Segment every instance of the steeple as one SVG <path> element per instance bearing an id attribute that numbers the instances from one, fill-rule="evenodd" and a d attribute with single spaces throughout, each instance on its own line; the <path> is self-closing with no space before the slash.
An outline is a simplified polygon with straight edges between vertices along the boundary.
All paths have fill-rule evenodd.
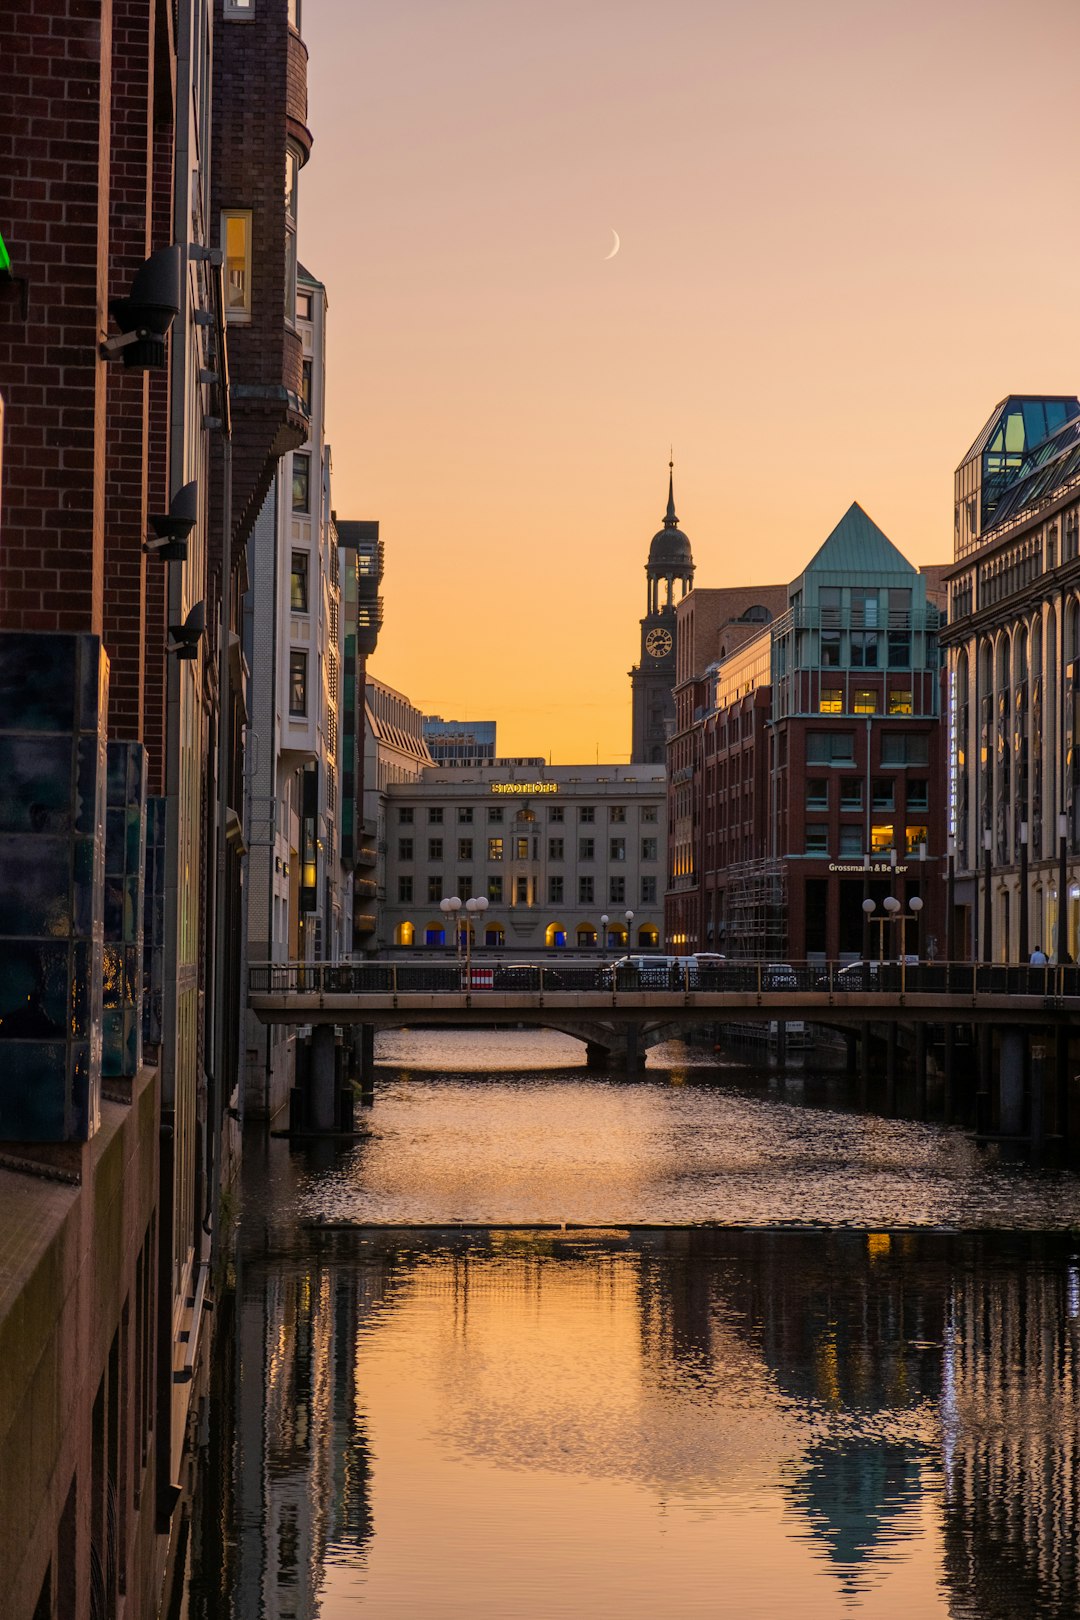
<path id="1" fill-rule="evenodd" d="M 669 460 L 669 491 L 667 507 L 664 519 L 664 528 L 669 529 L 677 528 L 678 520 L 675 511 L 673 492 L 673 460 Z"/>

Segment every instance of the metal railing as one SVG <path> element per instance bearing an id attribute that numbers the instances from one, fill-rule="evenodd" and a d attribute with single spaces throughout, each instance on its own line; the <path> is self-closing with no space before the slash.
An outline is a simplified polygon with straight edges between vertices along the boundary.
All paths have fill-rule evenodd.
<path id="1" fill-rule="evenodd" d="M 487 963 L 474 959 L 469 967 L 465 962 L 361 962 L 253 964 L 249 969 L 250 995 L 379 995 L 488 992 L 684 992 L 758 994 L 781 998 L 807 993 L 839 999 L 853 993 L 876 993 L 893 998 L 919 993 L 962 996 L 1035 996 L 1050 1000 L 1080 996 L 1080 966 L 925 962 L 866 962 L 851 964 L 793 964 L 735 960 L 704 964 L 691 960 L 634 964 Z"/>

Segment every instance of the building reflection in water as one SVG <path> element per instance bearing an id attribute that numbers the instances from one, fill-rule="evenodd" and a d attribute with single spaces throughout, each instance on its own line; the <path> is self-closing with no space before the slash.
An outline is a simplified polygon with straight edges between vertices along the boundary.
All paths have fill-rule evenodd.
<path id="1" fill-rule="evenodd" d="M 1067 1239 L 693 1230 L 652 1234 L 296 1234 L 288 1252 L 243 1259 L 236 1300 L 237 1393 L 211 1440 L 226 1461 L 206 1476 L 225 1535 L 220 1549 L 204 1534 L 192 1613 L 226 1613 L 194 1600 L 217 1577 L 232 1614 L 247 1620 L 299 1620 L 345 1612 L 344 1593 L 362 1591 L 376 1614 L 390 1590 L 405 1614 L 410 1568 L 400 1548 L 426 1542 L 447 1583 L 461 1582 L 460 1606 L 520 1569 L 521 1541 L 544 1532 L 544 1507 L 573 1485 L 576 1515 L 567 1559 L 619 1540 L 632 1503 L 684 1509 L 686 1546 L 700 1549 L 702 1568 L 678 1561 L 687 1594 L 721 1573 L 707 1564 L 722 1549 L 731 1571 L 731 1524 L 756 1524 L 758 1579 L 767 1585 L 780 1549 L 798 1573 L 800 1614 L 855 1613 L 872 1589 L 921 1594 L 907 1611 L 982 1620 L 1078 1615 L 1077 1341 L 1080 1285 Z M 526 1478 L 532 1518 L 494 1541 L 482 1571 L 471 1565 L 466 1525 L 509 1514 Z M 562 1614 L 548 1587 L 531 1610 L 520 1600 L 514 1614 Z M 667 1613 L 700 1611 L 671 1588 Z"/>

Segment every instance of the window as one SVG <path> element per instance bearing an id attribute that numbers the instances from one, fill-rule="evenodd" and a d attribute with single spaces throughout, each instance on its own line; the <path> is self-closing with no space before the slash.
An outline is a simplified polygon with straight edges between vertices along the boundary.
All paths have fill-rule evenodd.
<path id="1" fill-rule="evenodd" d="M 894 847 L 893 828 L 892 824 L 876 825 L 871 828 L 871 855 L 878 855 L 889 851 Z"/>
<path id="2" fill-rule="evenodd" d="M 626 859 L 626 839 L 623 837 L 609 839 L 609 859 L 613 862 L 624 862 Z"/>
<path id="3" fill-rule="evenodd" d="M 643 823 L 656 823 L 658 818 L 657 808 L 654 806 L 647 806 L 642 808 L 641 819 Z"/>
<path id="4" fill-rule="evenodd" d="M 310 473 L 311 455 L 306 452 L 294 452 L 292 459 L 292 511 L 306 513 L 310 512 Z"/>
<path id="5" fill-rule="evenodd" d="M 226 210 L 221 215 L 222 245 L 224 260 L 226 319 L 233 321 L 248 321 L 251 317 L 252 215 L 250 210 Z"/>
<path id="6" fill-rule="evenodd" d="M 861 811 L 863 804 L 863 779 L 842 778 L 840 788 L 840 807 L 842 811 Z"/>
<path id="7" fill-rule="evenodd" d="M 907 855 L 914 855 L 918 853 L 920 845 L 926 845 L 928 841 L 928 827 L 924 824 L 907 824 L 905 831 L 905 846 Z"/>
<path id="8" fill-rule="evenodd" d="M 641 889 L 640 904 L 645 905 L 656 905 L 657 891 L 657 880 L 655 876 L 646 876 L 641 878 Z"/>
<path id="9" fill-rule="evenodd" d="M 626 806 L 615 805 L 610 808 L 610 819 L 611 823 L 625 823 L 626 819 Z"/>
<path id="10" fill-rule="evenodd" d="M 411 862 L 414 858 L 414 845 L 412 837 L 401 837 L 398 841 L 398 860 L 404 862 Z"/>
<path id="11" fill-rule="evenodd" d="M 829 832 L 828 823 L 807 823 L 805 830 L 805 853 L 810 854 L 824 854 L 828 852 Z"/>
<path id="12" fill-rule="evenodd" d="M 295 318 L 297 303 L 297 245 L 298 179 L 301 161 L 298 151 L 290 145 L 286 145 L 284 186 L 285 208 L 285 311 L 290 321 Z"/>
<path id="13" fill-rule="evenodd" d="M 549 813 L 549 820 L 553 823 L 562 823 L 565 819 L 565 812 L 563 806 L 551 806 Z"/>
<path id="14" fill-rule="evenodd" d="M 657 854 L 658 840 L 654 837 L 646 837 L 641 839 L 641 861 L 654 861 L 658 858 Z"/>
<path id="15" fill-rule="evenodd" d="M 887 733 L 881 739 L 881 761 L 883 765 L 928 765 L 928 737 L 924 734 L 903 733 L 891 735 Z"/>
<path id="16" fill-rule="evenodd" d="M 291 555 L 291 610 L 295 612 L 307 613 L 309 609 L 309 554 L 305 551 L 293 551 Z"/>
<path id="17" fill-rule="evenodd" d="M 234 16 L 251 16 L 254 11 L 254 0 L 225 0 L 224 14 L 226 18 Z"/>
<path id="18" fill-rule="evenodd" d="M 503 839 L 500 837 L 493 837 L 488 839 L 488 861 L 503 861 Z"/>
<path id="19" fill-rule="evenodd" d="M 429 838 L 428 843 L 428 862 L 441 862 L 443 858 L 443 840 L 440 838 Z"/>
<path id="20" fill-rule="evenodd" d="M 852 630 L 851 635 L 851 656 L 850 663 L 853 668 L 865 667 L 870 668 L 877 667 L 878 657 L 878 639 L 876 631 L 862 631 Z"/>
<path id="21" fill-rule="evenodd" d="M 578 900 L 581 905 L 594 904 L 594 880 L 591 876 L 580 876 L 578 882 Z"/>
<path id="22" fill-rule="evenodd" d="M 819 587 L 818 601 L 822 625 L 838 625 L 841 606 L 841 587 Z"/>
<path id="23" fill-rule="evenodd" d="M 312 317 L 312 296 L 310 292 L 298 291 L 296 298 L 296 316 L 298 320 L 310 321 Z"/>
<path id="24" fill-rule="evenodd" d="M 806 804 L 807 808 L 828 808 L 829 788 L 829 778 L 814 778 L 807 779 Z"/>
<path id="25" fill-rule="evenodd" d="M 888 607 L 890 622 L 894 624 L 904 624 L 911 612 L 912 598 L 911 588 L 900 588 L 890 587 L 888 593 Z"/>
<path id="26" fill-rule="evenodd" d="M 911 689 L 894 689 L 889 692 L 888 701 L 888 713 L 894 715 L 910 715 L 913 711 L 913 698 Z"/>
<path id="27" fill-rule="evenodd" d="M 515 892 L 517 905 L 529 905 L 529 881 L 528 877 L 519 876 L 516 880 Z"/>
<path id="28" fill-rule="evenodd" d="M 592 861 L 595 857 L 595 844 L 593 838 L 579 838 L 578 857 L 579 861 Z"/>
<path id="29" fill-rule="evenodd" d="M 843 709 L 843 693 L 841 688 L 829 688 L 823 687 L 820 692 L 819 701 L 819 713 L 841 713 Z"/>
<path id="30" fill-rule="evenodd" d="M 295 31 L 299 32 L 301 25 L 301 0 L 288 0 L 288 21 L 290 25 Z"/>
<path id="31" fill-rule="evenodd" d="M 878 625 L 878 592 L 876 588 L 868 587 L 852 587 L 851 595 L 852 615 L 852 625 L 864 626 L 868 629 L 876 629 Z"/>
<path id="32" fill-rule="evenodd" d="M 412 825 L 414 818 L 414 812 L 412 807 L 401 807 L 398 811 L 398 818 L 399 824 L 406 825 Z"/>
<path id="33" fill-rule="evenodd" d="M 579 809 L 579 821 L 583 823 L 591 823 L 595 821 L 595 806 L 581 806 Z"/>
<path id="34" fill-rule="evenodd" d="M 564 840 L 561 836 L 548 839 L 548 859 L 552 861 L 562 861 L 564 858 Z"/>
<path id="35" fill-rule="evenodd" d="M 503 806 L 493 806 L 488 808 L 488 814 L 487 818 L 489 823 L 502 823 L 503 819 Z"/>
<path id="36" fill-rule="evenodd" d="M 290 651 L 290 685 L 289 708 L 290 714 L 296 716 L 305 716 L 307 712 L 307 653 L 303 651 Z"/>
<path id="37" fill-rule="evenodd" d="M 554 905 L 561 905 L 564 900 L 564 878 L 560 876 L 551 876 L 548 880 L 548 903 Z"/>
<path id="38" fill-rule="evenodd" d="M 626 896 L 626 881 L 624 876 L 612 876 L 609 881 L 609 904 L 624 904 Z"/>
<path id="39" fill-rule="evenodd" d="M 490 904 L 501 904 L 503 899 L 503 879 L 501 874 L 488 876 L 488 885 L 487 896 Z"/>
<path id="40" fill-rule="evenodd" d="M 924 779 L 909 779 L 907 783 L 906 798 L 907 807 L 909 811 L 928 811 L 928 781 Z"/>
<path id="41" fill-rule="evenodd" d="M 462 862 L 471 862 L 473 859 L 473 842 L 472 838 L 462 838 L 458 840 L 458 859 Z"/>
<path id="42" fill-rule="evenodd" d="M 303 359 L 302 364 L 301 391 L 301 401 L 305 412 L 309 417 L 311 414 L 312 386 L 312 370 L 313 362 L 309 359 Z"/>
<path id="43" fill-rule="evenodd" d="M 894 787 L 893 780 L 888 778 L 874 778 L 872 784 L 872 805 L 874 809 L 893 809 L 895 805 Z"/>
<path id="44" fill-rule="evenodd" d="M 429 824 L 440 825 L 444 822 L 444 814 L 443 807 L 439 806 L 429 808 L 428 817 Z"/>
<path id="45" fill-rule="evenodd" d="M 443 880 L 441 875 L 432 875 L 428 877 L 427 894 L 428 903 L 438 903 L 443 897 Z"/>
<path id="46" fill-rule="evenodd" d="M 848 858 L 864 855 L 863 840 L 864 836 L 862 828 L 857 826 L 841 826 L 839 832 L 839 852 L 841 857 Z"/>
<path id="47" fill-rule="evenodd" d="M 412 902 L 413 898 L 413 879 L 411 875 L 409 876 L 401 876 L 398 880 L 398 902 L 407 904 Z"/>
<path id="48" fill-rule="evenodd" d="M 878 712 L 878 695 L 873 689 L 860 689 L 856 688 L 853 693 L 852 709 L 855 714 L 873 714 Z"/>
<path id="49" fill-rule="evenodd" d="M 841 640 L 839 630 L 829 630 L 823 629 L 820 633 L 820 663 L 822 667 L 831 668 L 839 667 L 841 660 Z"/>
<path id="50" fill-rule="evenodd" d="M 464 901 L 472 898 L 472 879 L 471 875 L 465 874 L 459 874 L 457 880 L 457 895 Z"/>
<path id="51" fill-rule="evenodd" d="M 527 860 L 529 857 L 529 843 L 528 838 L 519 837 L 514 840 L 515 856 L 516 860 Z"/>
<path id="52" fill-rule="evenodd" d="M 845 732 L 830 732 L 823 731 L 807 733 L 807 763 L 818 764 L 849 763 L 854 760 L 854 746 L 852 734 Z"/>
<path id="53" fill-rule="evenodd" d="M 457 819 L 459 824 L 471 825 L 473 821 L 473 810 L 471 806 L 458 806 Z"/>
<path id="54" fill-rule="evenodd" d="M 910 637 L 906 631 L 890 631 L 888 637 L 888 662 L 890 666 L 898 668 L 910 667 L 911 659 L 911 644 Z"/>

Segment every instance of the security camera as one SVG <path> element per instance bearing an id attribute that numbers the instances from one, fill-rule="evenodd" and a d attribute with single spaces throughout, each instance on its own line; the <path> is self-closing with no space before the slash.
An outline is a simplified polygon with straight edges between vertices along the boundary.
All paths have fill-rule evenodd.
<path id="1" fill-rule="evenodd" d="M 189 611 L 182 625 L 169 627 L 168 651 L 176 654 L 177 658 L 193 660 L 198 657 L 199 648 L 205 629 L 205 605 L 201 599 Z"/>
<path id="2" fill-rule="evenodd" d="M 128 297 L 109 300 L 109 311 L 121 331 L 121 337 L 109 337 L 101 346 L 102 357 L 109 360 L 120 357 L 127 368 L 160 369 L 167 364 L 166 337 L 181 307 L 181 247 L 174 244 L 158 250 L 148 258 L 135 275 Z"/>
<path id="3" fill-rule="evenodd" d="M 147 538 L 144 548 L 151 556 L 166 562 L 185 561 L 187 556 L 187 541 L 197 522 L 198 510 L 198 486 L 196 480 L 183 485 L 172 498 L 168 514 L 152 514 L 148 517 L 156 538 Z"/>

